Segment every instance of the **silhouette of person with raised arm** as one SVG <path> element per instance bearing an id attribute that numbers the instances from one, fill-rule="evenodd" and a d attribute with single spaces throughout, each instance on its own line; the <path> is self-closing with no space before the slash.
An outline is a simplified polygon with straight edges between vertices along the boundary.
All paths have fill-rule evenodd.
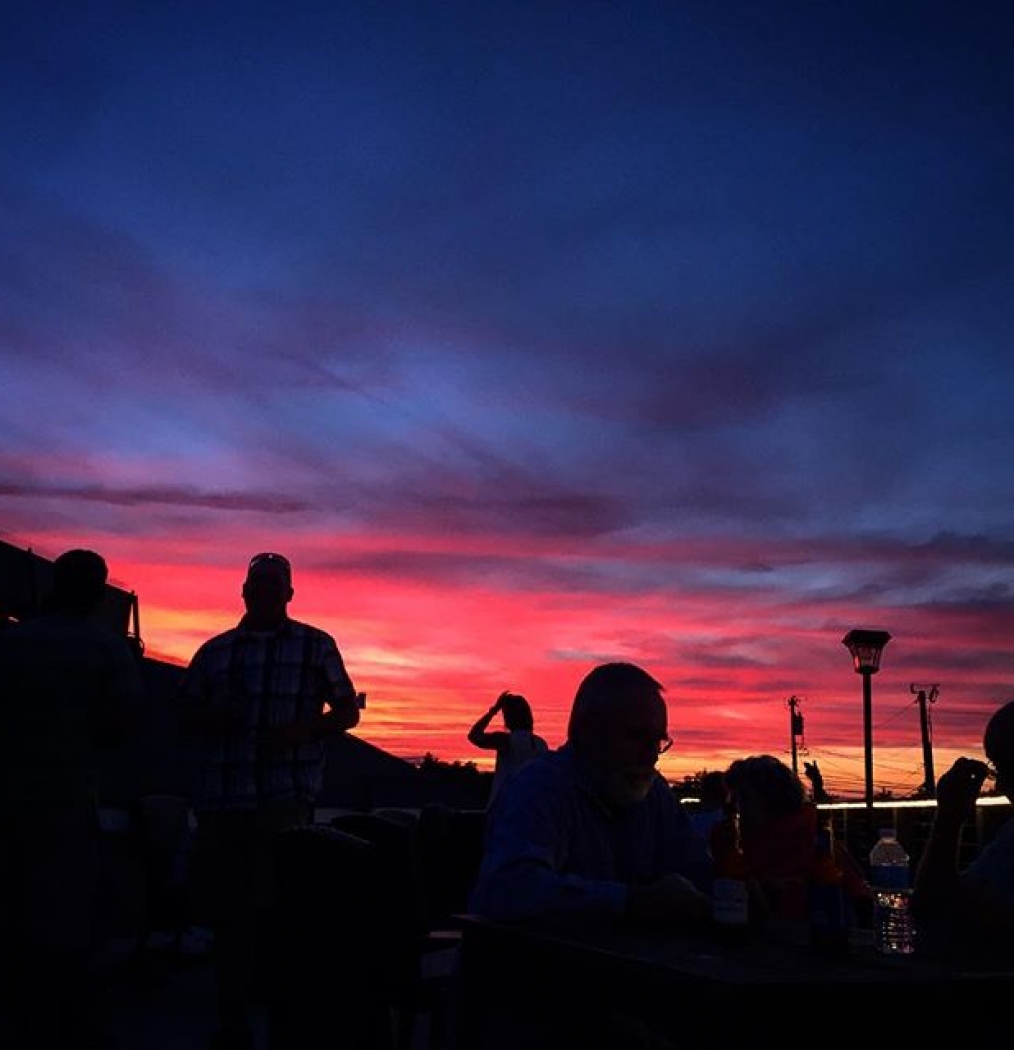
<path id="1" fill-rule="evenodd" d="M 475 722 L 469 731 L 467 738 L 476 747 L 496 751 L 494 774 L 489 797 L 491 805 L 505 781 L 523 765 L 540 754 L 549 751 L 545 740 L 534 732 L 534 718 L 528 700 L 522 695 L 503 691 L 493 706 Z M 498 713 L 502 714 L 505 729 L 491 731 L 487 728 Z"/>
<path id="2" fill-rule="evenodd" d="M 913 911 L 917 925 L 917 950 L 971 968 L 1009 967 L 1014 959 L 1014 818 L 1009 817 L 965 868 L 959 868 L 959 848 L 964 824 L 975 819 L 976 800 L 991 769 L 983 762 L 962 756 L 937 780 L 935 816 L 917 866 L 913 892 Z M 997 709 L 987 723 L 983 738 L 984 751 L 995 772 L 996 793 L 1010 797 L 1014 786 L 1014 699 Z"/>
<path id="3" fill-rule="evenodd" d="M 811 793 L 812 801 L 816 804 L 823 804 L 832 801 L 831 797 L 825 789 L 823 777 L 817 761 L 804 761 L 804 772 L 811 785 Z"/>
<path id="4" fill-rule="evenodd" d="M 213 925 L 220 1027 L 210 1043 L 217 1050 L 251 1050 L 255 1041 L 250 1019 L 257 972 L 258 929 L 272 904 L 271 848 L 279 831 L 311 823 L 323 773 L 325 739 L 357 725 L 360 702 L 334 638 L 322 630 L 289 618 L 287 608 L 294 594 L 290 562 L 278 553 L 261 553 L 250 559 L 242 592 L 246 612 L 237 626 L 206 641 L 194 654 L 177 694 L 184 731 L 204 742 L 205 758 L 192 799 L 198 825 L 193 859 L 197 896 L 204 901 Z"/>
<path id="5" fill-rule="evenodd" d="M 45 615 L 7 627 L 0 634 L 0 995 L 9 1030 L 0 1044 L 21 1049 L 96 1046 L 103 1034 L 90 969 L 97 946 L 101 853 L 99 814 L 100 764 L 104 748 L 122 744 L 140 724 L 143 688 L 139 665 L 127 639 L 92 617 L 105 595 L 108 572 L 105 560 L 94 551 L 73 548 L 53 562 L 53 589 Z"/>

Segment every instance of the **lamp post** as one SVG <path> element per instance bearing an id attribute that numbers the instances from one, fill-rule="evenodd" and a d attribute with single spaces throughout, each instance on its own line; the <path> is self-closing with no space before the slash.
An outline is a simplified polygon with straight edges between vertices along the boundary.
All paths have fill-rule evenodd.
<path id="1" fill-rule="evenodd" d="M 855 672 L 863 676 L 864 761 L 865 765 L 865 802 L 868 814 L 872 812 L 873 798 L 872 700 L 871 695 L 871 676 L 878 671 L 883 649 L 891 637 L 887 631 L 855 629 L 848 632 L 842 640 L 852 655 Z"/>

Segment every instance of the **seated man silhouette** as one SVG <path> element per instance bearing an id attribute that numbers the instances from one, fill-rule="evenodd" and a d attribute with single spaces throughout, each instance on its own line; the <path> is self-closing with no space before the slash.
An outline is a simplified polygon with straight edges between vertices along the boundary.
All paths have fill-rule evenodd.
<path id="1" fill-rule="evenodd" d="M 670 747 L 663 687 L 640 667 L 629 663 L 607 663 L 594 668 L 579 685 L 571 710 L 566 743 L 541 759 L 521 767 L 503 787 L 488 815 L 484 855 L 470 904 L 471 911 L 498 919 L 536 918 L 584 924 L 596 920 L 679 927 L 703 926 L 710 918 L 711 860 L 703 839 L 694 832 L 689 816 L 656 767 L 659 755 Z"/>
<path id="2" fill-rule="evenodd" d="M 711 918 L 710 887 L 713 863 L 704 840 L 693 828 L 687 811 L 655 766 L 669 745 L 667 708 L 660 683 L 632 663 L 607 663 L 594 668 L 581 682 L 572 705 L 566 741 L 560 748 L 522 766 L 503 786 L 488 813 L 484 854 L 470 903 L 471 911 L 484 917 L 583 930 L 596 926 L 680 930 L 707 927 Z M 489 988 L 468 969 L 466 950 L 461 975 L 468 1030 L 462 1044 L 552 1050 L 565 1045 L 620 1050 L 630 1044 L 630 1020 L 622 1003 L 611 1000 L 592 1001 L 578 983 L 572 992 L 535 978 L 524 1002 L 512 996 L 490 1003 Z"/>

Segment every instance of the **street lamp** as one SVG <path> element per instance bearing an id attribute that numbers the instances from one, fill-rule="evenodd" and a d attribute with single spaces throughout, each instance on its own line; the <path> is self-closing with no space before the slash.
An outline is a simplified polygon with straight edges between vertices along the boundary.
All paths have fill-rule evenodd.
<path id="1" fill-rule="evenodd" d="M 852 657 L 855 672 L 863 676 L 864 759 L 865 765 L 865 801 L 868 813 L 872 811 L 873 797 L 872 701 L 871 696 L 871 676 L 878 671 L 883 649 L 891 637 L 887 631 L 854 629 L 848 632 L 842 641 L 848 648 Z"/>

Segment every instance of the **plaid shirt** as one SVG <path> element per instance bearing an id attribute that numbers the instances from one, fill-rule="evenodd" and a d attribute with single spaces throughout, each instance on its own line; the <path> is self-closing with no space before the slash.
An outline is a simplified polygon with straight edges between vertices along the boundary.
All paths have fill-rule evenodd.
<path id="1" fill-rule="evenodd" d="M 333 638 L 320 629 L 288 619 L 277 631 L 255 632 L 245 628 L 242 620 L 237 627 L 210 639 L 197 650 L 180 685 L 178 700 L 186 705 L 230 705 L 247 719 L 244 731 L 226 738 L 207 741 L 193 795 L 195 809 L 226 809 L 253 808 L 273 800 L 300 799 L 313 804 L 320 790 L 324 763 L 324 741 L 273 751 L 262 745 L 262 733 L 271 727 L 319 717 L 330 699 L 354 697 L 355 690 Z"/>

